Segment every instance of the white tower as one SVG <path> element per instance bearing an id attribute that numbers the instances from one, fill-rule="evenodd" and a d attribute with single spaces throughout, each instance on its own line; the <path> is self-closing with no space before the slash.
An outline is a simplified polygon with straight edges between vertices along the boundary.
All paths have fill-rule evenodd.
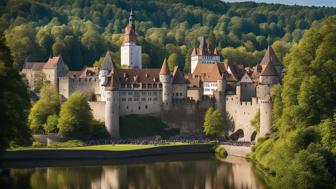
<path id="1" fill-rule="evenodd" d="M 267 134 L 271 132 L 272 124 L 272 103 L 271 99 L 269 95 L 266 96 L 266 97 L 260 100 L 260 133 L 259 137 L 265 137 L 266 135 Z"/>
<path id="2" fill-rule="evenodd" d="M 124 40 L 123 44 L 121 47 L 121 66 L 125 68 L 137 68 L 141 69 L 142 68 L 141 51 L 141 46 L 136 45 L 136 41 L 135 24 L 134 25 L 135 17 L 132 10 L 129 18 L 129 22 L 125 29 Z"/>
<path id="3" fill-rule="evenodd" d="M 160 71 L 160 81 L 162 84 L 162 101 L 164 109 L 169 109 L 172 103 L 172 83 L 170 75 L 170 71 L 165 57 L 161 70 Z"/>
<path id="4" fill-rule="evenodd" d="M 205 40 L 205 38 L 206 37 L 202 36 L 199 48 L 194 48 L 191 55 L 191 73 L 193 73 L 198 63 L 199 64 L 209 64 L 220 63 L 220 58 L 218 50 L 216 48 L 212 51 L 208 46 Z"/>
<path id="5" fill-rule="evenodd" d="M 106 85 L 105 86 L 105 90 L 104 92 L 106 97 L 105 112 L 105 125 L 106 129 L 113 138 L 119 138 L 119 90 L 118 86 L 119 84 L 117 75 L 114 68 L 112 70 L 108 77 L 108 81 Z"/>

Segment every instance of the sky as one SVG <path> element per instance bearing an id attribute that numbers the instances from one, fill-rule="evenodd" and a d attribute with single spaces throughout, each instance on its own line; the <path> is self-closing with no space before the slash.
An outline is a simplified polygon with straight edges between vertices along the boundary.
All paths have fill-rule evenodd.
<path id="1" fill-rule="evenodd" d="M 314 6 L 323 6 L 336 7 L 336 0 L 224 0 L 222 1 L 231 2 L 235 2 L 252 1 L 258 2 L 271 3 L 276 3 L 292 5 L 297 4 L 297 5 Z"/>

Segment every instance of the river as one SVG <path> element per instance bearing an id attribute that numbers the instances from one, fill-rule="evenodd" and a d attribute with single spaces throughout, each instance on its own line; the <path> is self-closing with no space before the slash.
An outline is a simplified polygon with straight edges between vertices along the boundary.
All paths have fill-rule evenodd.
<path id="1" fill-rule="evenodd" d="M 201 188 L 250 189 L 261 189 L 265 188 L 263 182 L 254 172 L 251 164 L 243 158 L 228 156 L 226 159 L 220 160 L 211 154 L 196 154 L 198 155 L 177 156 L 156 158 L 147 158 L 132 160 L 123 160 L 118 162 L 86 161 L 72 161 L 62 162 L 58 161 L 54 162 L 3 162 L 1 172 L 0 188 L 19 189 L 51 189 L 66 188 L 101 189 L 124 188 L 165 188 L 169 189 L 186 188 Z"/>

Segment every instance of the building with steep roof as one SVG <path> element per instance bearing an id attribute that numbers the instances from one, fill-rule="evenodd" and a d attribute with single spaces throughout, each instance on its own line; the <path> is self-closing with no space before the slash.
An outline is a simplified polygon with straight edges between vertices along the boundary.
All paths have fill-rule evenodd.
<path id="1" fill-rule="evenodd" d="M 218 51 L 216 48 L 212 49 L 207 44 L 204 36 L 202 36 L 201 39 L 200 44 L 198 48 L 194 48 L 191 55 L 191 73 L 193 73 L 195 69 L 198 64 L 209 64 L 220 63 L 220 56 Z"/>
<path id="2" fill-rule="evenodd" d="M 67 66 L 65 65 L 61 56 L 60 54 L 59 56 L 51 57 L 45 62 L 25 62 L 23 66 L 22 73 L 24 73 L 25 77 L 27 78 L 29 87 L 34 90 L 34 84 L 38 77 L 41 77 L 47 80 L 49 80 L 52 85 L 55 86 L 55 89 L 58 89 L 58 78 L 61 77 L 65 76 L 68 70 Z"/>

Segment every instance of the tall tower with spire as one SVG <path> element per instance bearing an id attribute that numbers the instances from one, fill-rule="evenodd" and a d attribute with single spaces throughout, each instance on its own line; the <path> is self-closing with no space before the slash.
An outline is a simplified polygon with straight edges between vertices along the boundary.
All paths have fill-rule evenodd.
<path id="1" fill-rule="evenodd" d="M 137 68 L 141 69 L 142 67 L 141 52 L 142 50 L 140 45 L 139 47 L 136 43 L 135 21 L 135 16 L 133 12 L 131 10 L 129 18 L 129 22 L 125 29 L 123 45 L 121 47 L 121 66 L 125 68 Z"/>
<path id="2" fill-rule="evenodd" d="M 200 42 L 199 48 L 194 48 L 191 55 L 191 74 L 194 71 L 198 63 L 199 64 L 209 64 L 220 63 L 220 56 L 218 51 L 215 47 L 213 50 L 211 49 L 210 48 L 206 42 L 205 38 L 203 35 Z"/>

